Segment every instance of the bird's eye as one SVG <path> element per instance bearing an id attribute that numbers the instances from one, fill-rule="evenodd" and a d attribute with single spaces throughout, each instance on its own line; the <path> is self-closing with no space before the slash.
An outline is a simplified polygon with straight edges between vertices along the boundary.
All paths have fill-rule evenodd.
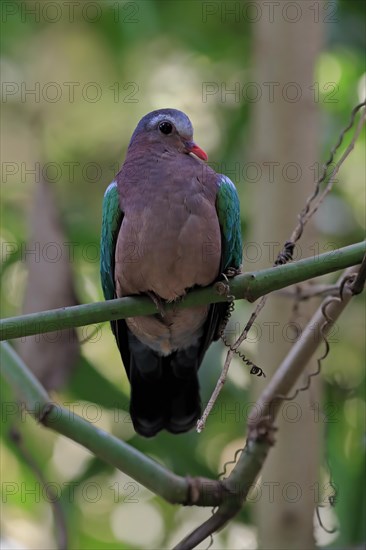
<path id="1" fill-rule="evenodd" d="M 173 125 L 169 122 L 165 121 L 159 124 L 159 129 L 163 134 L 167 135 L 171 133 L 173 129 Z"/>

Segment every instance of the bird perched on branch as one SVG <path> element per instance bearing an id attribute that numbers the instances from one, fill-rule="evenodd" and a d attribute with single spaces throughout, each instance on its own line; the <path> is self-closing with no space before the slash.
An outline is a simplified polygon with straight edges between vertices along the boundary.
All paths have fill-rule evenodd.
<path id="1" fill-rule="evenodd" d="M 105 193 L 103 204 L 101 248 L 101 278 L 104 295 L 107 300 L 119 297 L 145 294 L 151 297 L 158 308 L 154 315 L 127 318 L 110 322 L 131 386 L 130 413 L 136 432 L 147 437 L 153 436 L 163 429 L 175 434 L 188 431 L 196 424 L 201 412 L 199 386 L 197 373 L 206 351 L 212 341 L 218 339 L 229 304 L 224 303 L 164 311 L 164 304 L 181 299 L 190 288 L 207 286 L 219 279 L 221 273 L 240 269 L 242 258 L 239 199 L 234 185 L 227 176 L 216 174 L 205 162 L 208 156 L 193 140 L 193 129 L 190 120 L 183 112 L 173 109 L 163 109 L 149 113 L 141 119 L 132 136 L 122 168 Z"/>

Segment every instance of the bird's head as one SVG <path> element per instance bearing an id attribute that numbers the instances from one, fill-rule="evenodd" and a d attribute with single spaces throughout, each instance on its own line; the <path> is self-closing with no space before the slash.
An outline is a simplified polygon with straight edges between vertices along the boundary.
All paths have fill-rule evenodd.
<path id="1" fill-rule="evenodd" d="M 136 141 L 142 140 L 148 143 L 154 144 L 154 143 L 162 145 L 169 149 L 175 149 L 179 152 L 187 154 L 192 153 L 199 158 L 205 161 L 208 159 L 207 155 L 193 140 L 193 128 L 190 120 L 187 115 L 180 111 L 175 109 L 163 109 L 152 111 L 141 119 L 134 132 L 131 139 L 130 146 Z"/>

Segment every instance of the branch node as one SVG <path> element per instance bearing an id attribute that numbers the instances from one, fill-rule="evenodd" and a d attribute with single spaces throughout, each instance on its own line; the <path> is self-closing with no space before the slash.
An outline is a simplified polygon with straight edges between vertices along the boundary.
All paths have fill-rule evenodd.
<path id="1" fill-rule="evenodd" d="M 213 500 L 217 505 L 221 503 L 226 492 L 226 488 L 221 481 L 207 479 L 200 477 L 194 477 L 186 476 L 186 480 L 188 485 L 187 500 L 184 504 L 184 506 L 189 506 L 198 505 L 208 499 Z"/>
<path id="2" fill-rule="evenodd" d="M 52 411 L 54 408 L 54 404 L 52 403 L 46 403 L 35 417 L 37 422 L 41 424 L 46 425 L 46 419 Z"/>
<path id="3" fill-rule="evenodd" d="M 193 478 L 187 475 L 186 479 L 188 484 L 187 498 L 187 502 L 184 503 L 185 506 L 191 506 L 195 504 L 198 500 L 200 495 L 201 483 L 200 479 L 198 478 Z"/>
<path id="4" fill-rule="evenodd" d="M 273 418 L 269 415 L 262 416 L 257 420 L 253 421 L 248 424 L 249 431 L 248 436 L 248 440 L 267 444 L 270 446 L 274 446 L 276 441 L 274 435 L 278 428 L 273 425 Z"/>

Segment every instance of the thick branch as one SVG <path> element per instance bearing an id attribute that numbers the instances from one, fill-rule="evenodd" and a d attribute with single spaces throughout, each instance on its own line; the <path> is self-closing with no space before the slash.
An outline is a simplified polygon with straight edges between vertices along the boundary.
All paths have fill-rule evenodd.
<path id="1" fill-rule="evenodd" d="M 319 309 L 272 379 L 257 403 L 249 419 L 250 429 L 250 436 L 246 445 L 229 477 L 223 481 L 218 481 L 199 478 L 190 479 L 178 476 L 122 441 L 94 426 L 77 415 L 51 402 L 47 393 L 8 343 L 1 343 L 1 372 L 25 402 L 27 410 L 42 424 L 66 436 L 83 445 L 104 461 L 120 469 L 151 490 L 171 503 L 192 504 L 203 506 L 219 506 L 217 512 L 208 520 L 189 535 L 176 547 L 180 550 L 187 550 L 194 547 L 211 533 L 221 528 L 238 513 L 262 467 L 273 441 L 273 418 L 269 418 L 269 412 L 274 413 L 270 405 L 275 404 L 277 410 L 320 343 L 321 338 L 314 338 L 314 333 L 326 335 L 355 292 L 351 285 L 346 283 L 343 287 L 342 299 L 328 298 Z M 356 270 L 349 270 L 348 275 Z"/>
<path id="2" fill-rule="evenodd" d="M 326 334 L 354 293 L 350 286 L 345 285 L 342 300 L 332 298 L 326 301 L 326 323 L 324 315 L 324 304 L 315 315 L 261 396 L 249 420 L 251 436 L 230 476 L 222 482 L 198 478 L 190 479 L 176 475 L 127 444 L 97 428 L 77 415 L 51 402 L 47 393 L 8 343 L 1 343 L 2 369 L 4 375 L 25 401 L 27 410 L 41 423 L 83 445 L 104 461 L 120 469 L 145 486 L 171 503 L 192 504 L 203 506 L 220 506 L 215 514 L 178 545 L 179 550 L 192 548 L 214 531 L 222 527 L 237 514 L 261 469 L 273 441 L 271 436 L 273 428 L 268 419 L 269 412 L 274 413 L 271 405 L 275 404 L 277 410 L 320 342 L 321 338 L 314 338 L 314 334 Z M 231 291 L 238 295 L 234 289 L 243 279 L 253 296 L 259 287 L 263 293 L 269 292 L 271 284 L 279 288 L 298 282 L 299 273 L 304 280 L 304 270 L 308 271 L 307 277 L 334 270 L 335 252 L 313 259 L 304 260 L 292 264 L 238 277 L 231 283 Z M 337 265 L 361 262 L 365 247 L 364 242 L 337 252 Z M 185 302 L 190 301 L 195 294 L 212 292 L 212 288 L 190 293 Z M 133 300 L 138 303 L 145 302 L 145 298 L 127 299 L 118 301 Z M 272 280 L 273 272 L 281 277 Z M 84 310 L 92 306 L 80 306 Z M 149 307 L 153 310 L 153 305 L 147 303 Z M 258 407 L 261 413 L 258 420 Z"/>
<path id="3" fill-rule="evenodd" d="M 130 297 L 41 312 L 22 316 L 4 319 L 0 321 L 0 340 L 5 340 L 37 334 L 135 316 L 152 314 L 156 312 L 155 304 L 147 297 L 139 297 Z M 366 249 L 366 243 L 362 242 L 317 256 L 308 258 L 285 265 L 245 274 L 236 277 L 230 281 L 230 294 L 234 295 L 236 299 L 246 299 L 251 302 L 268 293 L 306 280 L 355 265 L 361 262 Z M 227 294 L 220 294 L 216 284 L 206 288 L 190 291 L 182 302 L 164 305 L 166 309 L 191 307 L 197 305 L 227 301 Z"/>
<path id="4" fill-rule="evenodd" d="M 175 550 L 189 550 L 193 548 L 214 532 L 224 527 L 240 510 L 247 497 L 249 491 L 259 474 L 270 449 L 274 442 L 273 436 L 275 429 L 273 425 L 273 421 L 281 405 L 298 378 L 305 368 L 309 360 L 323 340 L 322 336 L 327 334 L 355 293 L 352 285 L 345 283 L 343 287 L 342 298 L 327 298 L 319 308 L 307 326 L 299 339 L 279 367 L 268 385 L 264 390 L 251 412 L 248 423 L 249 429 L 249 435 L 247 443 L 229 477 L 223 482 L 229 494 L 234 493 L 237 498 L 224 501 L 212 517 L 196 529 L 177 545 Z M 340 287 L 345 279 L 358 270 L 354 267 L 345 274 L 338 282 Z M 326 354 L 318 360 L 320 369 L 320 362 Z M 306 388 L 311 383 L 309 378 Z M 295 391 L 295 395 L 300 391 L 305 388 Z"/>
<path id="5" fill-rule="evenodd" d="M 84 446 L 101 459 L 124 472 L 143 485 L 169 502 L 183 504 L 194 504 L 202 506 L 214 506 L 221 503 L 225 494 L 225 488 L 220 481 L 198 478 L 189 479 L 176 475 L 131 446 L 93 425 L 74 413 L 52 402 L 45 390 L 9 344 L 1 342 L 1 373 L 15 390 L 25 404 L 27 410 L 34 418 L 45 426 L 71 439 Z"/>

